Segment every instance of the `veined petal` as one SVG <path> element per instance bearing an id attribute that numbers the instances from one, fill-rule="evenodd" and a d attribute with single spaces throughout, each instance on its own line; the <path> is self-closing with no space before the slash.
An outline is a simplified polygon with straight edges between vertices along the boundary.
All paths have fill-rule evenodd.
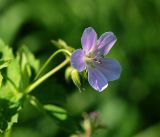
<path id="1" fill-rule="evenodd" d="M 119 63 L 115 60 L 110 58 L 102 58 L 100 63 L 95 63 L 95 66 L 107 79 L 109 81 L 115 80 L 119 78 L 121 73 L 121 67 Z"/>
<path id="2" fill-rule="evenodd" d="M 85 54 L 83 50 L 82 49 L 78 49 L 74 51 L 71 56 L 71 65 L 80 72 L 86 69 L 86 65 L 84 60 Z"/>
<path id="3" fill-rule="evenodd" d="M 108 85 L 108 81 L 106 77 L 98 70 L 95 68 L 89 67 L 88 70 L 88 80 L 90 85 L 96 90 L 100 92 L 104 90 Z"/>
<path id="4" fill-rule="evenodd" d="M 100 38 L 98 39 L 97 44 L 98 48 L 97 46 L 98 49 L 97 50 L 98 53 L 96 54 L 102 55 L 106 55 L 110 50 L 116 41 L 117 39 L 115 35 L 111 32 L 107 32 L 103 34 L 102 34 Z"/>
<path id="5" fill-rule="evenodd" d="M 92 27 L 89 27 L 85 29 L 83 33 L 81 38 L 81 42 L 83 49 L 86 53 L 90 53 L 88 52 L 93 48 L 94 48 L 95 45 L 96 47 L 97 35 L 95 31 Z"/>

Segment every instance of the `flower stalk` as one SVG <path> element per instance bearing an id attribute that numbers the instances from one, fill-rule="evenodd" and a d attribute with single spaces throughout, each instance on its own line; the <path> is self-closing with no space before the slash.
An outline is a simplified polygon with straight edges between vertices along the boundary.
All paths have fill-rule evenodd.
<path id="1" fill-rule="evenodd" d="M 51 76 L 62 68 L 69 63 L 70 59 L 68 58 L 66 58 L 63 62 L 54 68 L 43 76 L 37 80 L 26 89 L 25 93 L 29 94 L 27 93 L 29 93 L 38 86 Z"/>
<path id="2" fill-rule="evenodd" d="M 52 54 L 44 64 L 39 71 L 36 76 L 34 80 L 37 80 L 38 78 L 47 66 L 56 55 L 62 52 L 68 54 L 70 57 L 71 55 L 71 54 L 68 50 L 62 49 L 61 49 L 57 51 Z"/>

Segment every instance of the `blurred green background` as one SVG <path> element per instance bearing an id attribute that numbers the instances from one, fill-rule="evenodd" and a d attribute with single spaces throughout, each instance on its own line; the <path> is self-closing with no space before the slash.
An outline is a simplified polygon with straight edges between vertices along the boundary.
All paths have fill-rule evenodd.
<path id="1" fill-rule="evenodd" d="M 22 44 L 26 44 L 38 59 L 39 57 L 41 64 L 57 49 L 50 42 L 51 39 L 57 40 L 59 37 L 75 48 L 81 48 L 80 39 L 84 28 L 91 26 L 96 30 L 99 35 L 107 31 L 113 31 L 117 37 L 118 41 L 112 49 L 108 56 L 119 60 L 122 66 L 122 73 L 121 78 L 117 81 L 109 83 L 109 87 L 103 92 L 99 93 L 93 90 L 90 86 L 86 84 L 86 90 L 81 93 L 78 90 L 72 83 L 67 83 L 64 78 L 64 69 L 52 77 L 35 90 L 33 94 L 43 103 L 52 103 L 60 105 L 67 109 L 69 113 L 76 117 L 81 117 L 83 112 L 90 112 L 94 111 L 99 112 L 101 122 L 107 126 L 107 129 L 98 130 L 92 137 L 160 137 L 160 37 L 160 0 L 0 0 L 0 37 L 13 48 L 15 53 Z M 19 123 L 14 125 L 11 137 L 68 137 L 69 135 L 64 131 L 53 121 L 39 112 L 26 102 L 23 109 L 20 114 Z M 49 69 L 55 65 L 64 59 L 60 56 L 54 60 Z"/>

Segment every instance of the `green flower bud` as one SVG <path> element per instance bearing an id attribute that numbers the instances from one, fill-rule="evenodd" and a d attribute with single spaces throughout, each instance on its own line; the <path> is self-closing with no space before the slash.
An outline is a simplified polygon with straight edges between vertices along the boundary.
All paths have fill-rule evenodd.
<path id="1" fill-rule="evenodd" d="M 77 70 L 75 69 L 73 69 L 71 73 L 71 79 L 72 79 L 74 84 L 77 86 L 80 91 L 82 91 L 82 86 L 80 76 Z"/>
<path id="2" fill-rule="evenodd" d="M 69 52 L 73 52 L 74 50 L 74 48 L 73 48 L 66 43 L 66 42 L 61 39 L 58 39 L 58 41 L 52 40 L 51 41 L 57 48 L 61 49 L 65 49 L 69 51 Z"/>
<path id="3" fill-rule="evenodd" d="M 71 77 L 71 74 L 74 68 L 70 66 L 66 68 L 68 69 L 65 70 L 65 77 L 66 81 L 69 81 Z"/>
<path id="4" fill-rule="evenodd" d="M 65 73 L 65 77 L 66 81 L 70 82 L 69 81 L 71 78 L 73 82 L 80 91 L 80 92 L 85 89 L 83 87 L 82 89 L 82 84 L 83 86 L 82 81 L 83 73 L 80 74 L 76 69 L 71 66 L 70 66 L 66 69 Z"/>

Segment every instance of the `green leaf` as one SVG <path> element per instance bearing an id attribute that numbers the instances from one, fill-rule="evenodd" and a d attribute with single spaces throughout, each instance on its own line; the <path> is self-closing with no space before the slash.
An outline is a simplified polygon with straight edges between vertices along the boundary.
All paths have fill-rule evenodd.
<path id="1" fill-rule="evenodd" d="M 7 47 L 9 46 L 6 46 L 4 42 L 0 39 L 0 54 L 2 54 L 2 58 L 4 59 L 0 59 L 0 70 L 8 66 L 10 62 L 13 57 L 13 56 L 12 52 L 10 48 Z M 0 88 L 1 86 L 3 77 L 0 71 Z"/>
<path id="2" fill-rule="evenodd" d="M 0 132 L 4 133 L 3 132 L 11 128 L 12 125 L 17 122 L 18 118 L 18 113 L 21 107 L 20 106 L 20 99 L 22 96 L 22 95 L 18 90 L 18 86 L 20 81 L 19 64 L 17 60 L 15 60 L 14 56 L 11 49 L 0 40 L 0 52 L 2 55 L 3 60 L 0 61 L 1 63 L 1 69 L 5 67 L 7 67 L 5 76 L 6 80 L 5 84 L 0 87 Z M 12 58 L 12 63 L 11 61 Z"/>
<path id="3" fill-rule="evenodd" d="M 8 59 L 8 60 L 1 59 L 0 62 L 0 69 L 2 69 L 8 66 L 12 59 Z"/>
<path id="4" fill-rule="evenodd" d="M 5 87 L 5 94 L 7 94 L 7 92 L 14 92 L 14 93 L 18 91 L 22 91 L 22 93 L 29 84 L 31 79 L 31 75 L 32 77 L 37 70 L 38 72 L 39 66 L 39 61 L 36 59 L 35 58 L 33 54 L 28 50 L 26 46 L 22 46 L 17 54 L 17 57 L 14 57 L 11 47 L 10 49 L 1 39 L 0 41 L 0 52 L 2 55 L 3 60 L 0 60 L 0 68 L 4 68 L 5 67 L 9 64 L 9 65 L 7 68 L 7 75 L 6 77 L 11 80 L 9 81 L 7 81 Z M 8 89 L 6 93 L 6 88 Z M 11 60 L 12 58 L 12 62 L 10 62 Z M 0 95 L 1 97 L 1 92 Z"/>
<path id="5" fill-rule="evenodd" d="M 51 104 L 46 104 L 48 105 L 44 105 L 44 109 L 53 116 L 61 120 L 65 120 L 67 118 L 67 114 L 66 110 L 58 106 Z"/>
<path id="6" fill-rule="evenodd" d="M 27 64 L 34 69 L 35 72 L 37 72 L 39 68 L 39 64 L 40 64 L 39 60 L 36 59 L 32 52 L 30 52 L 28 48 L 24 45 L 20 48 L 19 53 L 22 54 L 23 54 L 24 58 L 22 64 L 22 65 Z"/>
<path id="7" fill-rule="evenodd" d="M 81 131 L 83 130 L 81 126 L 79 125 L 79 121 L 73 117 L 68 114 L 66 110 L 61 107 L 51 104 L 46 104 L 48 105 L 44 105 L 43 107 L 46 111 L 49 116 L 64 130 L 67 132 L 68 132 L 72 133 L 77 131 Z"/>
<path id="8" fill-rule="evenodd" d="M 9 100 L 13 100 L 14 102 L 15 98 L 17 101 L 18 89 L 19 85 L 21 76 L 20 73 L 19 63 L 18 60 L 15 59 L 11 48 L 9 48 L 1 39 L 0 41 L 0 54 L 2 54 L 2 56 L 3 62 L 1 59 L 1 67 L 3 68 L 9 64 L 9 66 L 8 66 L 5 74 L 6 80 L 7 78 L 5 85 L 2 85 L 0 92 L 0 98 L 6 99 Z M 11 58 L 12 60 L 10 63 Z"/>
<path id="9" fill-rule="evenodd" d="M 58 125 L 64 130 L 68 132 L 72 133 L 76 131 L 81 131 L 83 130 L 79 123 L 79 120 L 78 120 L 73 117 L 69 115 L 65 109 L 56 105 L 50 104 L 48 104 L 44 105 L 39 102 L 34 96 L 28 96 L 28 98 L 31 104 L 42 112 L 42 113 L 47 114 L 52 118 L 54 122 Z"/>
<path id="10" fill-rule="evenodd" d="M 3 132 L 8 129 L 15 123 L 17 122 L 18 117 L 18 113 L 21 107 L 23 102 L 22 100 L 23 96 L 23 92 L 25 89 L 29 84 L 31 80 L 31 76 L 32 76 L 34 72 L 38 70 L 39 63 L 40 62 L 36 60 L 31 52 L 25 47 L 21 48 L 17 54 L 17 57 L 14 57 L 12 50 L 6 45 L 4 43 L 1 39 L 0 41 L 0 54 L 2 54 L 2 56 L 3 60 L 0 60 L 0 67 L 3 68 L 7 66 L 8 66 L 6 70 L 4 75 L 3 75 L 6 80 L 6 82 L 0 88 L 0 132 Z M 1 84 L 2 76 L 0 73 L 0 82 Z M 12 59 L 11 63 L 10 60 L 10 59 Z"/>
<path id="11" fill-rule="evenodd" d="M 18 117 L 18 112 L 21 108 L 19 104 L 17 103 L 11 102 L 8 100 L 4 99 L 0 99 L 0 132 L 2 133 L 7 130 L 10 129 L 11 126 L 15 123 L 17 123 Z"/>
<path id="12" fill-rule="evenodd" d="M 2 54 L 2 58 L 5 60 L 11 59 L 15 57 L 14 56 L 12 52 L 12 49 L 7 46 L 9 45 L 6 45 L 0 38 L 0 53 Z"/>
<path id="13" fill-rule="evenodd" d="M 39 67 L 39 60 L 37 60 L 34 56 L 28 49 L 26 46 L 22 46 L 17 55 L 17 60 L 18 60 L 20 65 L 21 81 L 20 86 L 19 84 L 19 88 L 22 92 L 29 84 L 31 79 L 32 76 L 33 78 L 34 73 L 38 71 Z"/>
<path id="14" fill-rule="evenodd" d="M 2 76 L 0 71 L 0 88 L 1 86 L 3 77 Z"/>
<path id="15" fill-rule="evenodd" d="M 0 60 L 0 70 L 8 66 L 11 60 L 12 59 L 7 59 L 9 60 Z M 2 83 L 3 77 L 2 75 L 0 71 L 0 88 Z"/>

